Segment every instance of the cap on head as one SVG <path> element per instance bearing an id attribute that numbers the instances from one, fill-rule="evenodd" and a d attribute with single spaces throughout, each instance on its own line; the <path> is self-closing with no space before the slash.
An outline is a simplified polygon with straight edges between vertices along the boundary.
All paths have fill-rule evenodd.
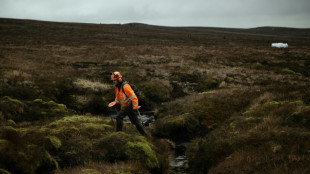
<path id="1" fill-rule="evenodd" d="M 117 82 L 122 82 L 122 75 L 118 72 L 111 72 L 111 80 L 114 80 L 112 81 L 117 80 L 119 81 Z"/>

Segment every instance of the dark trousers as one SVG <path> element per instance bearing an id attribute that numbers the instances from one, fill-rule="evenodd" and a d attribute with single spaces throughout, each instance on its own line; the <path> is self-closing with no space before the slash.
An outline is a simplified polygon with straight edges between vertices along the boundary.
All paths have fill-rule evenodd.
<path id="1" fill-rule="evenodd" d="M 134 111 L 131 106 L 129 106 L 124 110 L 120 110 L 117 114 L 116 120 L 117 122 L 117 126 L 116 131 L 122 131 L 123 123 L 123 121 L 124 117 L 128 115 L 129 118 L 132 124 L 134 124 L 141 135 L 147 135 L 147 133 L 145 129 L 142 125 L 137 115 L 137 111 Z"/>

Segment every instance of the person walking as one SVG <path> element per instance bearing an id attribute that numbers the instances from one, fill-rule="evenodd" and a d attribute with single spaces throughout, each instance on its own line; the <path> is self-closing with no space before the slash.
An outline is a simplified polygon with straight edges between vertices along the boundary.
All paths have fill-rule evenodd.
<path id="1" fill-rule="evenodd" d="M 125 116 L 128 116 L 131 122 L 131 123 L 135 125 L 140 134 L 145 136 L 148 134 L 138 118 L 138 110 L 141 106 L 138 105 L 138 99 L 136 95 L 130 85 L 124 82 L 123 81 L 122 75 L 118 72 L 112 72 L 111 75 L 111 81 L 112 79 L 114 86 L 115 84 L 115 92 L 116 94 L 115 101 L 112 102 L 107 106 L 112 107 L 117 104 L 121 104 L 121 110 L 117 113 L 116 120 L 117 124 L 116 127 L 116 131 L 122 131 L 123 124 L 123 120 Z"/>

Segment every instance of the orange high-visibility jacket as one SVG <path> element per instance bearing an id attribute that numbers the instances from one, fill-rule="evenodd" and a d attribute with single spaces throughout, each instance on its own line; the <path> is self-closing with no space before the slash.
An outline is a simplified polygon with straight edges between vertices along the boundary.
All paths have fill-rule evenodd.
<path id="1" fill-rule="evenodd" d="M 135 94 L 133 90 L 129 84 L 126 84 L 122 87 L 120 87 L 120 91 L 118 87 L 115 88 L 116 95 L 115 102 L 120 104 L 121 106 L 121 110 L 125 110 L 124 109 L 132 104 L 133 109 L 137 109 L 138 107 L 138 99 Z M 124 92 L 123 90 L 124 89 Z"/>

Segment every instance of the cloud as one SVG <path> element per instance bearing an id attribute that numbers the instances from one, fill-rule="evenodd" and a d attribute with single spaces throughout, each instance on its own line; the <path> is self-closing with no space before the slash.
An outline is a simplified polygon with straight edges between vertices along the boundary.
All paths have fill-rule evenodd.
<path id="1" fill-rule="evenodd" d="M 304 27 L 310 27 L 308 20 L 310 16 L 309 8 L 310 4 L 309 0 L 234 0 L 175 0 L 105 0 L 39 0 L 0 0 L 0 17 L 46 20 L 54 21 L 71 22 L 108 23 L 117 23 L 140 22 L 158 25 L 179 26 L 209 26 L 232 27 L 245 27 L 264 26 L 268 25 L 275 26 Z"/>

